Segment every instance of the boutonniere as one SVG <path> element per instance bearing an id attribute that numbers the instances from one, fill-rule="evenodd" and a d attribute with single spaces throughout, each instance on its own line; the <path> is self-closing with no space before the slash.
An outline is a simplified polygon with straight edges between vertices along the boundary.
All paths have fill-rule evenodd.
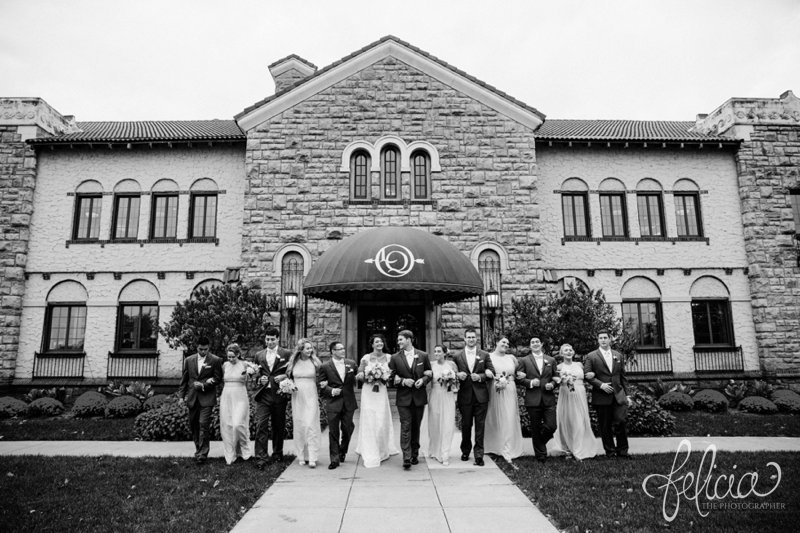
<path id="1" fill-rule="evenodd" d="M 413 359 L 417 359 L 418 357 L 418 355 L 416 353 L 413 355 Z"/>
<path id="2" fill-rule="evenodd" d="M 351 373 L 355 370 L 351 367 L 348 367 L 347 370 L 348 373 Z"/>

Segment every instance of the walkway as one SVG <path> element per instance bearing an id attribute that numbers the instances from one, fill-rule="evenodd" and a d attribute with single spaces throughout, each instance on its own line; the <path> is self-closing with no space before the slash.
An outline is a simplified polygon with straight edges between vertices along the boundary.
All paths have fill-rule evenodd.
<path id="1" fill-rule="evenodd" d="M 487 456 L 483 469 L 459 460 L 458 437 L 454 437 L 451 466 L 444 467 L 434 460 L 421 462 L 409 471 L 402 470 L 400 456 L 394 456 L 377 468 L 367 469 L 356 462 L 357 456 L 351 452 L 341 467 L 333 471 L 327 469 L 327 453 L 315 470 L 293 462 L 233 529 L 233 533 L 248 533 L 268 530 L 278 532 L 358 533 L 379 530 L 387 532 L 477 532 L 515 530 L 525 523 L 525 531 L 558 532 L 549 521 Z M 0 455 L 141 456 L 193 456 L 192 442 L 30 441 L 0 441 Z M 754 437 L 691 437 L 692 450 L 703 450 L 712 442 L 721 451 L 800 451 L 800 438 Z M 682 437 L 664 438 L 630 438 L 631 453 L 675 453 Z M 213 441 L 210 457 L 222 458 L 221 443 Z M 323 432 L 323 449 L 327 452 L 327 432 Z M 286 441 L 285 450 L 293 450 L 293 442 Z M 526 453 L 531 454 L 530 440 L 526 439 Z"/>

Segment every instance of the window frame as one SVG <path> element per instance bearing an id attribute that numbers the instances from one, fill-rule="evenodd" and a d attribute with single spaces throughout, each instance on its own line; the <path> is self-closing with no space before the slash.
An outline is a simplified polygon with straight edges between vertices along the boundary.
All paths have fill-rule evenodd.
<path id="1" fill-rule="evenodd" d="M 190 193 L 189 222 L 188 237 L 192 239 L 207 239 L 211 240 L 216 239 L 217 235 L 218 208 L 219 200 L 219 194 L 214 191 L 200 191 Z M 195 220 L 196 200 L 200 198 L 205 198 L 203 206 L 204 215 L 203 218 L 204 234 L 200 235 L 196 234 Z M 213 234 L 210 235 L 206 234 L 206 225 L 208 221 L 208 198 L 214 197 Z"/>
<path id="2" fill-rule="evenodd" d="M 419 149 L 410 154 L 411 180 L 411 195 L 412 200 L 430 200 L 432 195 L 431 167 L 432 161 L 430 154 L 425 149 Z M 421 157 L 425 162 L 423 175 L 418 174 L 417 158 Z M 418 190 L 422 187 L 417 177 L 422 176 L 424 180 L 424 189 L 423 194 L 419 194 Z"/>
<path id="3" fill-rule="evenodd" d="M 150 240 L 160 240 L 165 241 L 177 239 L 179 215 L 179 192 L 154 192 L 152 195 L 150 219 L 149 236 Z M 160 198 L 174 198 L 175 202 L 175 236 L 157 236 L 156 231 L 157 203 Z M 164 221 L 164 234 L 168 227 L 168 217 L 165 212 Z M 164 209 L 169 212 L 169 201 Z"/>
<path id="4" fill-rule="evenodd" d="M 640 236 L 644 239 L 656 239 L 654 240 L 666 239 L 667 235 L 665 224 L 664 208 L 663 203 L 663 195 L 659 192 L 637 192 L 637 209 L 640 232 Z M 656 198 L 657 219 L 651 212 L 651 204 L 649 199 Z M 660 233 L 656 234 L 652 233 L 652 227 L 655 220 L 657 220 L 659 225 Z M 641 199 L 645 199 L 645 206 L 646 210 L 644 214 L 645 220 L 643 218 Z M 649 234 L 645 235 L 643 230 L 645 226 L 643 222 L 647 224 Z"/>
<path id="5" fill-rule="evenodd" d="M 675 191 L 673 194 L 675 208 L 676 228 L 676 234 L 678 238 L 700 238 L 704 237 L 704 230 L 702 222 L 702 211 L 700 201 L 700 196 L 699 192 L 693 191 Z M 682 202 L 683 198 L 693 198 L 695 213 L 695 221 L 697 228 L 697 234 L 692 234 L 688 232 L 688 217 L 685 203 Z M 683 216 L 686 233 L 682 234 L 679 222 L 681 220 L 678 211 L 680 201 L 684 211 L 684 216 Z"/>
<path id="6" fill-rule="evenodd" d="M 45 316 L 44 329 L 42 339 L 41 353 L 46 354 L 76 354 L 85 353 L 86 325 L 88 314 L 88 310 L 85 302 L 48 302 L 45 312 Z M 65 343 L 69 341 L 69 333 L 71 329 L 72 308 L 81 308 L 84 310 L 82 339 L 81 349 L 66 349 L 50 348 L 50 343 L 52 339 L 53 312 L 55 308 L 68 308 L 67 325 Z"/>
<path id="7" fill-rule="evenodd" d="M 141 201 L 141 193 L 120 193 L 114 195 L 114 200 L 112 217 L 111 236 L 111 241 L 134 241 L 138 239 L 138 234 L 140 227 Z M 131 213 L 133 212 L 129 202 L 127 214 L 128 213 L 125 230 L 126 236 L 123 237 L 117 236 L 119 209 L 120 200 L 131 200 L 134 198 L 138 199 L 138 203 L 136 211 L 136 230 L 135 235 L 131 236 L 126 235 L 129 233 L 132 218 Z"/>
<path id="8" fill-rule="evenodd" d="M 95 241 L 99 240 L 100 228 L 100 224 L 102 217 L 102 193 L 76 193 L 75 197 L 73 225 L 73 240 L 78 241 Z M 81 208 L 83 200 L 91 200 L 89 221 L 87 225 L 87 231 L 89 235 L 85 237 L 80 235 L 80 224 L 82 219 L 81 214 Z M 97 223 L 97 235 L 93 236 L 91 235 L 94 222 L 94 205 L 95 201 L 99 202 L 98 206 L 98 211 L 96 215 Z"/>
<path id="9" fill-rule="evenodd" d="M 562 224 L 565 239 L 579 240 L 592 238 L 592 231 L 589 207 L 589 197 L 588 192 L 584 191 L 561 192 Z M 573 215 L 573 225 L 577 230 L 577 213 L 574 200 L 577 196 L 583 199 L 583 214 L 586 232 L 586 235 L 570 234 L 567 231 L 567 218 L 565 210 L 565 200 L 568 198 L 572 199 L 571 204 L 571 208 Z"/>
<path id="10" fill-rule="evenodd" d="M 350 158 L 350 196 L 351 200 L 368 201 L 371 199 L 371 156 L 366 150 L 360 149 L 353 152 Z M 363 184 L 356 183 L 359 176 L 357 172 L 363 167 L 364 172 L 363 179 Z M 363 165 L 358 164 L 358 157 L 363 157 L 364 161 Z M 363 188 L 363 196 L 358 195 L 358 191 Z"/>
<path id="11" fill-rule="evenodd" d="M 400 179 L 401 175 L 400 166 L 400 150 L 393 145 L 389 145 L 382 149 L 380 155 L 381 199 L 396 200 L 400 198 Z M 387 167 L 391 163 L 395 167 L 392 172 L 393 176 L 393 194 L 387 194 L 388 189 L 391 185 L 389 183 L 389 177 L 390 173 Z M 394 160 L 390 162 L 387 157 L 388 154 L 392 154 Z"/>
<path id="12" fill-rule="evenodd" d="M 599 193 L 601 228 L 602 239 L 606 240 L 620 240 L 629 238 L 629 229 L 628 214 L 626 198 L 626 193 L 623 191 L 603 191 Z M 622 223 L 622 234 L 607 234 L 604 215 L 603 202 L 604 198 L 619 198 L 621 210 Z M 611 230 L 616 230 L 613 213 L 613 202 L 608 204 L 611 211 L 609 218 L 612 226 Z"/>
<path id="13" fill-rule="evenodd" d="M 726 298 L 694 298 L 690 301 L 694 347 L 720 347 L 729 348 L 736 347 L 731 304 L 730 299 Z M 724 330 L 722 335 L 728 337 L 728 342 L 715 342 L 713 335 L 713 330 L 710 323 L 712 314 L 709 307 L 711 303 L 720 305 L 724 312 L 725 323 L 723 325 Z M 706 322 L 707 332 L 711 342 L 705 343 L 697 343 L 697 331 L 695 327 L 695 317 L 694 306 L 701 303 L 705 304 L 706 312 Z"/>
<path id="14" fill-rule="evenodd" d="M 792 210 L 793 217 L 795 225 L 795 235 L 800 237 L 800 188 L 790 188 L 789 191 L 789 204 Z"/>
<path id="15" fill-rule="evenodd" d="M 626 305 L 635 305 L 636 309 L 637 331 L 635 333 L 637 343 L 635 347 L 643 349 L 666 348 L 666 340 L 664 334 L 664 328 L 662 304 L 660 300 L 650 299 L 624 299 L 621 304 L 621 314 L 623 321 L 623 327 L 627 327 L 627 316 L 625 311 Z M 644 344 L 642 341 L 644 337 L 643 328 L 644 323 L 642 320 L 642 304 L 655 305 L 656 326 L 657 330 L 657 340 L 661 344 Z"/>
<path id="16" fill-rule="evenodd" d="M 159 335 L 158 328 L 158 323 L 160 315 L 160 308 L 157 301 L 137 301 L 133 302 L 118 302 L 117 309 L 117 326 L 115 336 L 115 353 L 120 354 L 152 354 L 158 352 L 158 339 Z M 122 348 L 122 340 L 124 313 L 123 311 L 125 307 L 135 307 L 139 306 L 140 327 L 138 332 L 136 332 L 136 343 L 140 347 L 132 348 Z M 156 311 L 156 330 L 155 346 L 152 348 L 141 348 L 141 318 L 142 314 L 141 309 L 146 306 L 149 307 L 155 307 Z"/>

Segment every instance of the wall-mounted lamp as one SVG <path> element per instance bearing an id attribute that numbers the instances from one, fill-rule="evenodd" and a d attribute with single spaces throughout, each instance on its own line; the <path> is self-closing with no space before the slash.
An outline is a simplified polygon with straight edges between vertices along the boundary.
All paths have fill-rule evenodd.
<path id="1" fill-rule="evenodd" d="M 487 308 L 493 312 L 500 308 L 500 296 L 498 292 L 494 290 L 490 290 L 485 293 Z"/>
<path id="2" fill-rule="evenodd" d="M 298 302 L 298 293 L 291 291 L 284 293 L 284 308 L 290 311 L 296 310 Z"/>

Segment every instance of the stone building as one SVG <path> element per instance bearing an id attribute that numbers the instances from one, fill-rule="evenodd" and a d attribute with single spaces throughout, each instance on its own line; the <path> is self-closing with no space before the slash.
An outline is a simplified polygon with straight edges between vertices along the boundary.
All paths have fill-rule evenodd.
<path id="1" fill-rule="evenodd" d="M 712 113 L 687 122 L 557 120 L 409 44 L 390 35 L 322 69 L 294 55 L 270 64 L 277 93 L 247 108 L 232 120 L 165 122 L 80 122 L 60 115 L 39 99 L 0 99 L 0 179 L 2 183 L 2 330 L 0 379 L 6 384 L 97 383 L 116 377 L 170 382 L 178 377 L 182 352 L 170 349 L 152 326 L 168 320 L 175 302 L 190 297 L 196 287 L 235 279 L 256 283 L 285 302 L 280 323 L 284 344 L 308 335 L 321 350 L 333 339 L 343 339 L 352 357 L 365 352 L 368 335 L 383 332 L 392 343 L 398 329 L 413 329 L 423 349 L 439 342 L 457 346 L 466 326 L 478 327 L 486 344 L 501 327 L 515 296 L 560 290 L 601 289 L 638 335 L 641 347 L 637 375 L 700 378 L 775 376 L 795 378 L 800 374 L 800 297 L 797 234 L 800 229 L 800 103 L 789 91 L 777 99 L 731 100 Z"/>

